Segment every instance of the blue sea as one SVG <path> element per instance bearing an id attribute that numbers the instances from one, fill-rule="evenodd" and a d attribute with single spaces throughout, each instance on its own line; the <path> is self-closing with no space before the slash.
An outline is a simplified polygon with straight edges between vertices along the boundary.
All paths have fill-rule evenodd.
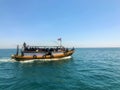
<path id="1" fill-rule="evenodd" d="M 10 59 L 11 54 L 13 54 L 17 51 L 14 49 L 0 49 L 0 90 L 120 90 L 120 48 L 77 48 L 71 59 L 60 61 L 46 61 L 22 62 L 17 62 L 13 60 Z"/>

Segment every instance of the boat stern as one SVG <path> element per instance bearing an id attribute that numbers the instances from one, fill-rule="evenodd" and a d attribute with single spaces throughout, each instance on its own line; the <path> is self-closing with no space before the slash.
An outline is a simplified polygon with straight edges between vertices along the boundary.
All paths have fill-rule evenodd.
<path id="1" fill-rule="evenodd" d="M 14 54 L 10 56 L 12 57 L 10 58 L 15 59 L 16 55 L 15 56 Z"/>

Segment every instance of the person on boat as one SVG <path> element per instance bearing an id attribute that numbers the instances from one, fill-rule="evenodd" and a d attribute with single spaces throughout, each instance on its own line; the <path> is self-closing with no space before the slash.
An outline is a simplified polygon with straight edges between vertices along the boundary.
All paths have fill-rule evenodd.
<path id="1" fill-rule="evenodd" d="M 62 46 L 61 51 L 65 51 L 65 47 L 63 47 Z"/>
<path id="2" fill-rule="evenodd" d="M 68 52 L 68 48 L 66 48 L 66 52 Z"/>
<path id="3" fill-rule="evenodd" d="M 21 56 L 24 56 L 24 53 L 21 49 Z"/>
<path id="4" fill-rule="evenodd" d="M 75 50 L 74 46 L 71 50 Z"/>
<path id="5" fill-rule="evenodd" d="M 56 49 L 56 52 L 58 52 L 58 46 Z"/>
<path id="6" fill-rule="evenodd" d="M 23 46 L 25 49 L 26 47 L 26 43 L 24 41 Z"/>
<path id="7" fill-rule="evenodd" d="M 53 48 L 50 48 L 50 51 L 53 52 Z"/>

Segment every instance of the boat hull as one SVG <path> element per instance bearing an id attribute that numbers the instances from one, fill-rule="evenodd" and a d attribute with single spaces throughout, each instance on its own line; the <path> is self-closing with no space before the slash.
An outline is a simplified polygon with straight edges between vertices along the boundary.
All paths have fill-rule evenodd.
<path id="1" fill-rule="evenodd" d="M 11 56 L 11 58 L 16 60 L 17 61 L 23 61 L 34 60 L 32 59 L 37 60 L 46 61 L 50 61 L 54 60 L 52 61 L 58 60 L 71 58 L 71 56 L 74 52 L 74 50 L 71 50 L 62 54 L 52 55 L 48 55 L 38 56 L 34 55 L 36 56 L 27 56 L 15 55 Z"/>

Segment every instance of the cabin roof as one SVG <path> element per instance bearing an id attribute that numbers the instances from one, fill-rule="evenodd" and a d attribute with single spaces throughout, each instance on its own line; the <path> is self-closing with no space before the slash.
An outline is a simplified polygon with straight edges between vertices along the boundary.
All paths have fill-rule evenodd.
<path id="1" fill-rule="evenodd" d="M 27 47 L 38 48 L 57 48 L 58 47 L 59 48 L 64 46 L 29 46 Z"/>

